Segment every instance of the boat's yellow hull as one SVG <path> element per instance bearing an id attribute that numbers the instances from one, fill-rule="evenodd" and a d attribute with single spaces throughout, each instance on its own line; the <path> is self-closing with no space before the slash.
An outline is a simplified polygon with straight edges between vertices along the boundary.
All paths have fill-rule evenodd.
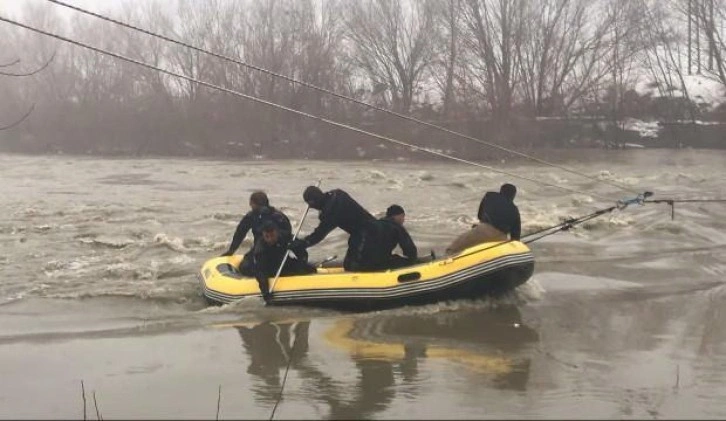
<path id="1" fill-rule="evenodd" d="M 275 285 L 271 304 L 312 304 L 317 306 L 356 309 L 367 309 L 426 303 L 459 298 L 473 298 L 483 295 L 510 290 L 527 281 L 533 272 L 534 259 L 528 247 L 521 242 L 512 241 L 501 243 L 486 243 L 467 249 L 456 255 L 396 270 L 367 273 L 345 272 L 340 268 L 320 268 L 316 274 L 299 276 L 280 277 Z M 204 296 L 214 303 L 228 303 L 248 297 L 260 297 L 258 282 L 253 278 L 243 276 L 237 271 L 243 256 L 237 255 L 229 257 L 216 257 L 205 262 L 200 273 Z"/>

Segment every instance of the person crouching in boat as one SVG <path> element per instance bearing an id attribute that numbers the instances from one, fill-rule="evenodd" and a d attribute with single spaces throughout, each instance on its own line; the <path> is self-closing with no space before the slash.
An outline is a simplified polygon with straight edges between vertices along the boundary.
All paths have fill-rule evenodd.
<path id="1" fill-rule="evenodd" d="M 297 250 L 306 249 L 317 244 L 336 228 L 346 231 L 350 236 L 348 240 L 348 248 L 344 259 L 343 266 L 346 271 L 355 271 L 359 269 L 360 249 L 362 242 L 363 233 L 376 219 L 346 192 L 340 189 L 335 189 L 324 193 L 317 186 L 308 186 L 303 193 L 303 199 L 311 208 L 319 211 L 319 225 L 312 233 L 302 239 L 297 239 L 291 243 L 290 250 Z"/>
<path id="2" fill-rule="evenodd" d="M 456 238 L 446 250 L 446 254 L 455 254 L 469 247 L 487 242 L 514 240 L 519 240 L 521 235 L 521 221 L 518 207 L 513 203 L 516 195 L 516 186 L 507 183 L 502 185 L 499 192 L 487 192 L 482 199 L 479 207 L 478 216 L 480 223 L 473 226 L 472 229 Z"/>
<path id="3" fill-rule="evenodd" d="M 275 276 L 287 252 L 287 247 L 290 242 L 291 236 L 290 232 L 280 228 L 271 220 L 262 222 L 261 231 L 261 238 L 257 240 L 251 253 L 251 264 L 242 267 L 242 274 L 246 276 L 253 276 L 257 279 L 263 299 L 267 302 L 271 295 L 269 289 L 269 277 Z M 303 251 L 294 253 L 297 257 L 288 256 L 280 276 L 289 276 L 310 274 L 316 272 L 315 268 L 306 262 L 307 254 Z"/>
<path id="4" fill-rule="evenodd" d="M 262 225 L 267 221 L 271 221 L 278 225 L 284 231 L 291 232 L 292 228 L 289 219 L 280 211 L 270 205 L 269 200 L 265 192 L 257 191 L 251 194 L 249 201 L 250 210 L 240 221 L 236 229 L 231 243 L 227 251 L 221 256 L 231 256 L 239 247 L 250 230 L 252 231 L 253 239 L 253 244 L 249 251 L 245 254 L 244 258 L 240 265 L 240 272 L 247 265 L 246 272 L 252 271 L 252 253 L 254 246 L 261 237 L 262 229 Z"/>
<path id="5" fill-rule="evenodd" d="M 370 228 L 365 232 L 361 252 L 360 271 L 378 271 L 401 268 L 417 263 L 417 248 L 404 226 L 405 218 L 405 211 L 400 205 L 391 205 L 386 212 L 386 216 L 372 223 Z M 405 257 L 391 253 L 399 244 Z"/>

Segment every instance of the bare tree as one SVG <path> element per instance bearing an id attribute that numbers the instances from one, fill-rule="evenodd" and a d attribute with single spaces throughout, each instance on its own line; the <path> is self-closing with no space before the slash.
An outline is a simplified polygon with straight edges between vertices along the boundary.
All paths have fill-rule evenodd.
<path id="1" fill-rule="evenodd" d="M 401 0 L 367 0 L 363 1 L 351 0 L 348 4 L 348 36 L 353 48 L 351 55 L 352 61 L 364 72 L 374 87 L 387 87 L 393 107 L 402 112 L 409 112 L 423 80 L 427 69 L 432 63 L 434 51 L 433 45 L 435 24 L 434 15 L 434 3 L 430 0 L 411 1 Z"/>
<path id="2" fill-rule="evenodd" d="M 675 92 L 680 90 L 685 101 L 685 109 L 692 123 L 696 123 L 696 110 L 691 99 L 686 81 L 682 71 L 682 55 L 680 51 L 682 40 L 677 27 L 668 24 L 671 15 L 662 3 L 652 2 L 641 0 L 640 5 L 645 21 L 644 29 L 641 33 L 647 40 L 644 56 L 645 63 L 653 78 L 660 86 L 661 92 L 665 94 L 672 99 L 676 98 Z"/>
<path id="3" fill-rule="evenodd" d="M 525 17 L 528 23 L 523 42 L 519 44 L 516 52 L 521 72 L 521 91 L 526 108 L 536 116 L 565 114 L 589 93 L 598 89 L 608 75 L 613 64 L 610 53 L 618 47 L 617 43 L 625 34 L 619 33 L 620 27 L 615 25 L 616 15 L 602 12 L 605 5 L 585 0 L 543 0 L 539 2 L 526 4 Z"/>
<path id="4" fill-rule="evenodd" d="M 35 75 L 39 73 L 49 66 L 55 57 L 55 52 L 42 66 L 34 70 L 26 71 L 28 70 L 0 71 L 0 76 L 11 77 L 27 77 Z M 14 121 L 8 124 L 0 125 L 0 131 L 4 130 L 8 130 L 19 125 L 31 115 L 35 108 L 35 102 L 28 109 L 27 111 Z M 0 66 L 0 68 L 7 68 L 21 63 L 20 59 L 16 59 Z"/>
<path id="5" fill-rule="evenodd" d="M 121 12 L 124 21 L 133 23 L 154 32 L 170 35 L 173 31 L 173 24 L 168 12 L 164 5 L 168 7 L 170 3 L 164 3 L 160 0 L 150 0 L 139 5 L 135 3 L 128 1 L 123 4 Z M 125 53 L 131 57 L 159 67 L 167 66 L 169 59 L 169 49 L 168 43 L 158 38 L 139 33 L 131 30 L 125 30 L 123 39 L 126 49 Z M 136 67 L 125 69 L 133 74 L 137 81 L 136 92 L 141 98 L 145 97 L 152 101 L 161 101 L 171 106 L 173 96 L 170 88 L 172 84 L 168 76 L 156 71 Z"/>
<path id="6" fill-rule="evenodd" d="M 21 60 L 19 59 L 12 60 L 0 65 L 0 68 L 4 68 L 0 72 L 0 76 L 10 77 L 8 78 L 17 77 L 27 77 L 35 75 L 39 73 L 48 67 L 55 57 L 55 52 L 43 65 L 36 69 L 28 71 L 29 70 L 12 70 L 12 66 L 21 64 Z M 27 111 L 14 121 L 8 124 L 0 125 L 0 131 L 11 129 L 19 125 L 31 115 L 35 108 L 34 102 L 27 110 Z M 11 68 L 11 70 L 5 70 L 5 68 Z"/>
<path id="7" fill-rule="evenodd" d="M 464 40 L 468 50 L 467 65 L 471 88 L 481 93 L 487 102 L 495 120 L 506 126 L 510 120 L 515 100 L 515 94 L 518 84 L 519 57 L 516 53 L 524 40 L 526 25 L 525 11 L 526 0 L 466 0 L 464 15 L 467 31 Z"/>
<path id="8" fill-rule="evenodd" d="M 724 37 L 726 34 L 723 29 L 723 24 L 726 19 L 726 3 L 722 0 L 690 0 L 691 12 L 695 20 L 700 23 L 700 27 L 707 42 L 709 57 L 709 64 L 707 73 L 715 77 L 726 87 L 726 62 L 724 61 L 726 52 L 726 43 Z"/>
<path id="9" fill-rule="evenodd" d="M 509 140 L 526 139 L 541 127 L 528 124 L 539 116 L 581 116 L 585 111 L 610 116 L 616 126 L 632 113 L 625 98 L 640 98 L 633 88 L 646 77 L 656 81 L 662 97 L 645 105 L 669 104 L 669 119 L 677 119 L 680 112 L 694 122 L 698 112 L 689 97 L 686 68 L 688 31 L 713 58 L 702 73 L 726 85 L 726 72 L 723 22 L 726 17 L 726 0 L 359 0 L 127 0 L 119 7 L 106 6 L 106 15 L 296 79 L 425 118 L 467 118 L 466 132 L 505 137 Z M 26 148 L 48 144 L 73 152 L 119 153 L 270 154 L 293 157 L 319 150 L 329 156 L 348 156 L 356 143 L 338 142 L 339 132 L 185 81 L 2 24 L 0 36 L 0 130 L 18 126 L 12 137 Z M 410 135 L 413 126 L 393 124 L 384 114 L 360 110 L 359 106 L 261 72 L 75 12 L 67 19 L 57 7 L 40 2 L 27 2 L 22 19 L 29 24 L 201 80 L 263 98 L 282 105 L 355 125 L 371 125 L 393 136 Z M 421 132 L 419 138 L 442 147 L 460 148 L 457 143 Z"/>
<path id="10" fill-rule="evenodd" d="M 208 49 L 217 47 L 213 43 L 218 20 L 217 14 L 220 9 L 220 0 L 214 0 L 199 2 L 188 0 L 178 0 L 175 19 L 173 23 L 176 37 L 198 47 Z M 170 60 L 174 67 L 190 78 L 206 80 L 212 75 L 215 60 L 199 52 L 187 49 L 173 44 L 170 48 Z M 206 105 L 200 101 L 202 96 L 208 95 L 209 91 L 199 87 L 197 83 L 176 79 L 171 79 L 181 92 L 189 111 L 193 109 L 201 109 Z"/>
<path id="11" fill-rule="evenodd" d="M 0 76 L 3 80 L 0 89 L 3 93 L 3 107 L 8 114 L 16 115 L 16 117 L 0 124 L 0 131 L 17 127 L 28 119 L 36 109 L 36 104 L 42 91 L 34 88 L 39 84 L 51 77 L 54 83 L 57 75 L 53 67 L 64 60 L 56 56 L 63 56 L 63 49 L 59 55 L 56 44 L 40 36 L 24 36 L 17 31 L 11 31 L 6 27 L 0 34 L 0 52 L 8 54 L 14 58 L 0 58 Z M 51 28 L 57 28 L 60 23 L 57 16 L 32 4 L 28 4 L 24 8 L 22 14 L 32 18 L 31 22 L 41 23 Z"/>
<path id="12" fill-rule="evenodd" d="M 463 0 L 439 0 L 437 14 L 438 28 L 437 33 L 438 37 L 435 41 L 436 59 L 432 68 L 432 78 L 441 93 L 442 113 L 445 117 L 450 114 L 455 101 L 455 85 L 457 81 L 457 73 L 461 64 L 459 58 L 462 18 L 461 8 Z"/>

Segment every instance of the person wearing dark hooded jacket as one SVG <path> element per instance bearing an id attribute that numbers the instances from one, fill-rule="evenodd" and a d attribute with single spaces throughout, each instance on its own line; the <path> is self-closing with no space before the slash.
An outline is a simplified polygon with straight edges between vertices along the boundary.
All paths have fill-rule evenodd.
<path id="1" fill-rule="evenodd" d="M 398 205 L 392 205 L 387 209 L 385 217 L 374 222 L 364 235 L 360 266 L 362 271 L 379 271 L 404 267 L 417 263 L 417 248 L 404 226 L 405 218 L 404 209 Z M 405 257 L 391 253 L 399 245 Z"/>
<path id="2" fill-rule="evenodd" d="M 252 260 L 252 253 L 254 246 L 261 237 L 263 224 L 267 221 L 273 221 L 283 232 L 291 232 L 292 228 L 289 219 L 280 211 L 270 205 L 267 195 L 261 191 L 257 191 L 251 194 L 249 201 L 249 205 L 251 209 L 242 219 L 239 223 L 236 229 L 231 243 L 227 251 L 221 256 L 231 256 L 239 247 L 247 235 L 249 231 L 252 231 L 253 239 L 253 245 L 245 255 L 243 260 L 240 266 L 240 270 L 247 265 L 247 270 L 251 270 Z"/>
<path id="3" fill-rule="evenodd" d="M 514 203 L 514 199 L 516 195 L 516 187 L 511 184 L 503 184 L 500 188 L 500 192 L 487 192 L 480 202 L 478 213 L 478 218 L 481 223 L 489 224 L 505 235 L 509 234 L 512 240 L 520 240 L 521 234 L 521 223 L 520 214 L 518 208 Z"/>
<path id="4" fill-rule="evenodd" d="M 261 229 L 261 237 L 256 242 L 250 254 L 249 252 L 251 264 L 245 264 L 241 269 L 242 274 L 246 276 L 254 276 L 258 282 L 263 299 L 267 302 L 271 296 L 269 278 L 275 276 L 284 259 L 285 264 L 280 273 L 281 276 L 289 276 L 310 274 L 316 272 L 315 268 L 307 262 L 307 255 L 303 251 L 302 256 L 298 253 L 285 259 L 291 237 L 291 232 L 280 229 L 277 224 L 269 220 L 263 223 Z"/>
<path id="5" fill-rule="evenodd" d="M 302 249 L 306 249 L 317 244 L 336 228 L 340 228 L 349 234 L 348 247 L 343 264 L 344 269 L 348 271 L 358 271 L 363 233 L 376 219 L 347 193 L 339 188 L 324 193 L 317 186 L 308 186 L 304 192 L 303 197 L 306 203 L 313 209 L 319 210 L 319 225 L 312 233 L 301 239 L 297 239 L 291 243 L 290 249 L 296 253 Z"/>
<path id="6" fill-rule="evenodd" d="M 446 251 L 449 255 L 458 253 L 467 248 L 486 242 L 496 242 L 512 240 L 518 241 L 521 236 L 521 221 L 519 211 L 513 201 L 516 195 L 516 187 L 511 184 L 503 184 L 498 192 L 487 192 L 480 203 L 478 214 L 479 224 L 474 225 L 471 229 L 458 237 L 447 247 Z"/>

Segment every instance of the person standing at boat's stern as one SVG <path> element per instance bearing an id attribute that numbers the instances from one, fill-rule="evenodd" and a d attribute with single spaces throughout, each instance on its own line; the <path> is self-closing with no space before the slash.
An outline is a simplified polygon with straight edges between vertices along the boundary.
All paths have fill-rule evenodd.
<path id="1" fill-rule="evenodd" d="M 478 218 L 480 223 L 475 225 L 472 229 L 458 237 L 446 250 L 447 254 L 454 254 L 475 245 L 487 242 L 514 240 L 518 241 L 521 236 L 521 220 L 518 208 L 514 203 L 517 189 L 514 185 L 507 183 L 501 186 L 499 192 L 487 192 L 481 200 L 478 212 Z"/>
<path id="2" fill-rule="evenodd" d="M 336 228 L 340 228 L 349 234 L 348 247 L 343 264 L 345 271 L 355 271 L 359 269 L 359 265 L 363 236 L 365 232 L 376 219 L 346 192 L 340 189 L 334 189 L 325 193 L 316 186 L 309 186 L 304 191 L 303 198 L 310 207 L 319 211 L 319 225 L 314 231 L 303 239 L 296 239 L 290 244 L 290 249 L 296 252 L 301 249 L 306 249 L 317 244 Z"/>

